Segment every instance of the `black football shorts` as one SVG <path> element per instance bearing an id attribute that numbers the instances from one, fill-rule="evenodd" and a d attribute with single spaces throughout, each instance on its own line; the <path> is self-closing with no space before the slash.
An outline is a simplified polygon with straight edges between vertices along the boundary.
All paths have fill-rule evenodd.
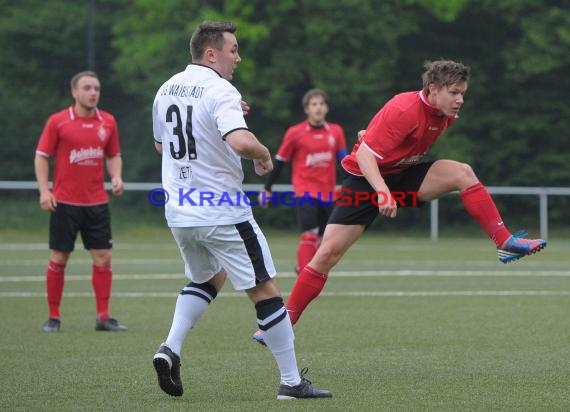
<path id="1" fill-rule="evenodd" d="M 346 173 L 342 183 L 342 188 L 338 190 L 339 195 L 332 213 L 327 224 L 360 225 L 369 226 L 379 214 L 378 208 L 381 201 L 365 177 L 357 176 Z M 425 203 L 418 199 L 419 189 L 427 173 L 433 162 L 425 162 L 411 166 L 398 174 L 385 176 L 384 180 L 396 202 L 398 207 L 420 207 Z"/>
<path id="2" fill-rule="evenodd" d="M 60 203 L 58 203 L 55 212 L 51 213 L 50 220 L 50 232 L 49 245 L 50 249 L 55 250 L 70 252 L 74 250 L 75 242 L 78 233 L 80 233 L 85 249 L 112 249 L 112 239 L 110 213 L 108 204 L 92 206 L 77 206 Z"/>

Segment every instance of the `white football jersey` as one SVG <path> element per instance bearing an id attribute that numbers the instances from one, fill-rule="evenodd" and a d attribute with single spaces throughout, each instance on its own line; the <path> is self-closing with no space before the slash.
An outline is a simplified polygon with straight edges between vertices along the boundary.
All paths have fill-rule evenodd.
<path id="1" fill-rule="evenodd" d="M 247 129 L 241 105 L 241 96 L 237 89 L 214 70 L 203 65 L 191 64 L 184 71 L 175 75 L 163 84 L 157 92 L 153 106 L 153 125 L 154 139 L 162 145 L 162 183 L 169 197 L 165 207 L 166 219 L 169 227 L 187 227 L 235 224 L 249 220 L 252 216 L 251 207 L 242 189 L 243 171 L 240 158 L 223 138 L 235 129 Z"/>

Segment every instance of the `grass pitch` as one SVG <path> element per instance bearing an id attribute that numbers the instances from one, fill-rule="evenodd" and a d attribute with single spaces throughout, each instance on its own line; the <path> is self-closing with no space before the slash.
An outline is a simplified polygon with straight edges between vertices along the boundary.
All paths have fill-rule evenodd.
<path id="1" fill-rule="evenodd" d="M 270 352 L 252 342 L 250 336 L 256 329 L 255 310 L 243 293 L 234 293 L 229 282 L 189 335 L 182 352 L 182 377 L 186 388 L 183 398 L 171 398 L 159 390 L 152 365 L 152 355 L 168 333 L 177 292 L 186 282 L 177 248 L 167 229 L 151 229 L 115 235 L 112 314 L 131 329 L 125 333 L 94 332 L 95 312 L 90 280 L 90 260 L 79 244 L 68 265 L 62 311 L 62 333 L 49 335 L 40 332 L 47 315 L 44 276 L 48 253 L 45 235 L 1 232 L 0 237 L 0 285 L 1 335 L 0 411 L 169 411 L 186 410 L 221 411 L 380 411 L 432 410 L 437 411 L 570 411 L 570 320 L 570 240 L 553 240 L 543 252 L 506 266 L 498 262 L 492 243 L 480 235 L 469 239 L 443 239 L 434 243 L 425 238 L 405 238 L 366 233 L 331 274 L 323 295 L 313 302 L 295 329 L 299 367 L 309 367 L 309 377 L 316 385 L 333 390 L 334 399 L 285 402 L 275 401 L 279 375 Z M 297 234 L 272 233 L 267 235 L 279 272 L 279 285 L 286 296 L 292 286 Z"/>

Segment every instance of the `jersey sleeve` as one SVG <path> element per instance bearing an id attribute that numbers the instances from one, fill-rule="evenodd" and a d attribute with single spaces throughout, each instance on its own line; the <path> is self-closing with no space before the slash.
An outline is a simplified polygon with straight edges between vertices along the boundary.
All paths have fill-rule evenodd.
<path id="1" fill-rule="evenodd" d="M 154 100 L 152 110 L 153 135 L 154 140 L 159 143 L 162 143 L 162 136 L 160 126 L 159 116 L 158 97 L 158 93 Z"/>
<path id="2" fill-rule="evenodd" d="M 221 86 L 216 88 L 213 94 L 216 97 L 212 100 L 213 104 L 213 115 L 220 133 L 224 137 L 235 130 L 242 129 L 247 129 L 247 125 L 245 121 L 241 104 L 241 94 L 228 81 Z"/>
<path id="3" fill-rule="evenodd" d="M 346 140 L 343 128 L 339 125 L 336 125 L 336 130 L 335 134 L 336 138 L 336 160 L 341 161 L 348 153 L 346 145 Z"/>
<path id="4" fill-rule="evenodd" d="M 342 151 L 346 151 L 346 139 L 343 128 L 342 127 L 337 125 L 336 129 L 337 129 L 336 135 L 337 137 L 337 141 L 336 139 L 337 145 L 337 152 Z"/>
<path id="5" fill-rule="evenodd" d="M 362 142 L 375 156 L 381 159 L 385 158 L 388 154 L 401 144 L 406 138 L 417 126 L 417 120 L 410 116 L 408 112 L 400 110 L 399 108 L 388 106 L 380 111 L 372 120 L 368 126 Z"/>
<path id="6" fill-rule="evenodd" d="M 291 161 L 295 151 L 296 141 L 296 134 L 294 128 L 290 127 L 287 130 L 279 147 L 275 157 L 279 160 L 286 162 L 290 162 Z"/>
<path id="7" fill-rule="evenodd" d="M 54 117 L 50 116 L 47 121 L 41 134 L 39 140 L 36 150 L 36 154 L 42 155 L 48 157 L 52 156 L 55 152 L 56 147 L 58 142 L 58 136 L 56 123 Z"/>

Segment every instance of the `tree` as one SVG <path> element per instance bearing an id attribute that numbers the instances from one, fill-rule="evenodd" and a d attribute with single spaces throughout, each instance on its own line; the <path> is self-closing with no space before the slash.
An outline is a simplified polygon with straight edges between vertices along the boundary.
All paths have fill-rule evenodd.
<path id="1" fill-rule="evenodd" d="M 3 0 L 0 4 L 3 11 L 0 15 L 0 48 L 2 55 L 0 59 L 0 86 L 2 90 L 0 97 L 0 122 L 2 126 L 4 159 L 0 167 L 1 179 L 18 179 L 29 180 L 34 178 L 33 159 L 38 138 L 49 115 L 71 103 L 69 82 L 74 73 L 87 69 L 86 39 L 87 3 L 70 0 L 62 0 L 50 2 L 31 0 L 24 2 L 14 2 Z M 113 84 L 109 75 L 110 71 L 105 62 L 114 58 L 108 43 L 111 34 L 112 16 L 120 16 L 114 10 L 124 1 L 98 0 L 96 14 L 96 52 L 100 63 L 98 73 L 102 81 L 102 105 L 116 101 Z"/>
<path id="2" fill-rule="evenodd" d="M 326 89 L 331 99 L 330 119 L 345 126 L 349 147 L 373 115 L 396 92 L 420 89 L 423 60 L 443 57 L 459 60 L 472 66 L 472 76 L 461 118 L 434 147 L 432 156 L 453 158 L 471 163 L 486 185 L 568 185 L 570 170 L 565 161 L 570 143 L 566 124 L 570 114 L 567 98 L 570 91 L 570 13 L 569 0 L 370 0 L 207 0 L 95 0 L 96 68 L 102 82 L 101 107 L 117 115 L 122 142 L 126 181 L 159 181 L 160 161 L 152 149 L 151 104 L 159 85 L 190 62 L 188 42 L 193 28 L 204 19 L 237 21 L 242 62 L 233 80 L 253 109 L 247 118 L 248 125 L 274 152 L 287 126 L 304 118 L 301 97 L 309 87 Z M 38 136 L 49 114 L 71 103 L 68 84 L 71 75 L 86 68 L 87 3 L 73 0 L 11 2 L 0 0 L 0 62 L 2 94 L 0 98 L 4 161 L 0 166 L 1 179 L 33 179 L 32 161 Z M 260 182 L 246 162 L 246 182 Z"/>

